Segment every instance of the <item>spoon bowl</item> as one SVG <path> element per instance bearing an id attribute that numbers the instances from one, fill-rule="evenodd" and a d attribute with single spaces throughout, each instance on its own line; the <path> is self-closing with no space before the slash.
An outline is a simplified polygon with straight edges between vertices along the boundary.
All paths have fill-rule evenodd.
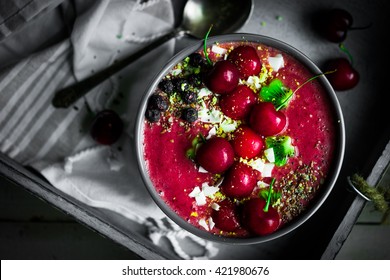
<path id="1" fill-rule="evenodd" d="M 128 65 L 159 46 L 171 39 L 188 35 L 195 38 L 200 39 L 204 37 L 212 25 L 211 35 L 221 35 L 231 33 L 237 30 L 245 24 L 251 15 L 253 8 L 253 0 L 188 0 L 185 4 L 180 25 L 143 48 L 127 57 L 122 60 L 118 61 L 109 67 L 87 78 L 68 87 L 62 89 L 56 93 L 52 101 L 53 106 L 59 108 L 67 108 L 106 79 L 118 72 Z"/>
<path id="2" fill-rule="evenodd" d="M 207 32 L 211 25 L 214 25 L 209 35 L 219 35 L 231 33 L 237 30 L 245 24 L 250 17 L 253 9 L 253 0 L 235 0 L 231 1 L 225 0 L 215 0 L 211 1 L 197 0 L 189 0 L 184 7 L 183 18 L 180 28 L 195 38 L 202 39 Z"/>

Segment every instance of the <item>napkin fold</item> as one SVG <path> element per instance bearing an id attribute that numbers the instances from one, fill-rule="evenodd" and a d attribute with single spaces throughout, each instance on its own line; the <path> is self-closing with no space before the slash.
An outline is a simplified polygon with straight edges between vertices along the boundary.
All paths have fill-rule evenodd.
<path id="1" fill-rule="evenodd" d="M 65 110 L 53 108 L 51 100 L 57 90 L 84 78 L 110 65 L 116 61 L 139 49 L 173 28 L 174 21 L 172 3 L 168 0 L 117 0 L 81 1 L 64 2 L 63 9 L 73 8 L 76 15 L 69 39 L 36 53 L 0 73 L 0 89 L 4 93 L 0 97 L 0 151 L 23 164 L 32 166 L 41 172 L 53 186 L 89 206 L 111 210 L 146 227 L 149 240 L 158 246 L 163 238 L 169 242 L 174 253 L 183 259 L 210 258 L 217 256 L 218 250 L 213 243 L 199 238 L 182 229 L 168 219 L 153 201 L 142 181 L 138 170 L 134 149 L 134 127 L 138 106 L 144 92 L 154 76 L 174 53 L 174 39 L 136 61 L 91 91 L 86 97 L 79 101 L 71 108 Z M 100 145 L 93 141 L 88 132 L 89 108 L 96 112 L 108 108 L 116 110 L 125 122 L 125 131 L 119 141 L 111 146 Z"/>

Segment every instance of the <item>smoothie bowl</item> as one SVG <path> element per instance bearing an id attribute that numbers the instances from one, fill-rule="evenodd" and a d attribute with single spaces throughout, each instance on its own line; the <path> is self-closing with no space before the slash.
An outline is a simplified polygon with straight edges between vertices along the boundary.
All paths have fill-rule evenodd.
<path id="1" fill-rule="evenodd" d="M 172 58 L 151 83 L 140 105 L 136 127 L 136 140 L 137 158 L 141 174 L 148 190 L 159 207 L 179 226 L 200 237 L 213 241 L 237 244 L 254 244 L 274 239 L 290 232 L 310 218 L 323 203 L 333 188 L 341 167 L 344 153 L 345 138 L 343 117 L 337 98 L 325 75 L 303 54 L 294 48 L 280 41 L 267 37 L 250 34 L 234 34 L 213 37 L 185 49 Z"/>

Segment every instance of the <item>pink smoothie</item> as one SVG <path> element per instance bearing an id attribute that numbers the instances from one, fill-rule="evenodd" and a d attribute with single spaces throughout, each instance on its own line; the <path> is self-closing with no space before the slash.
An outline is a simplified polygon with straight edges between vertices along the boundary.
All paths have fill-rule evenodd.
<path id="1" fill-rule="evenodd" d="M 281 219 L 281 228 L 301 214 L 322 186 L 331 166 L 335 147 L 335 129 L 337 121 L 332 113 L 326 93 L 317 80 L 313 80 L 302 87 L 295 93 L 288 106 L 283 111 L 287 117 L 287 127 L 281 134 L 291 137 L 295 152 L 293 156 L 289 158 L 286 165 L 280 167 L 274 166 L 271 177 L 264 177 L 259 173 L 258 181 L 268 184 L 275 177 L 274 190 L 280 193 L 280 199 L 274 206 L 279 212 Z M 199 205 L 194 198 L 188 195 L 197 187 L 202 188 L 203 183 L 213 186 L 223 174 L 217 176 L 199 169 L 198 165 L 186 155 L 186 151 L 192 147 L 192 140 L 200 133 L 207 136 L 213 124 L 203 122 L 199 119 L 191 124 L 177 117 L 174 108 L 164 113 L 159 121 L 152 123 L 145 120 L 144 129 L 144 154 L 150 178 L 156 189 L 164 201 L 182 218 L 198 228 L 217 234 L 229 236 L 244 237 L 250 235 L 248 231 L 242 228 L 234 232 L 226 232 L 213 225 L 210 216 L 215 205 L 223 199 L 224 195 L 220 191 L 208 197 L 205 205 Z M 313 76 L 302 64 L 289 55 L 281 51 L 264 45 L 255 44 L 258 54 L 268 74 L 262 86 L 277 78 L 281 80 L 283 84 L 293 90 Z M 268 62 L 269 56 L 274 57 L 279 54 L 283 56 L 284 66 L 274 72 Z M 227 49 L 227 53 L 241 43 L 225 43 L 218 46 L 223 49 Z M 209 57 L 214 61 L 224 59 L 224 55 L 210 52 Z M 263 186 L 259 183 L 250 197 L 258 196 Z M 178 74 L 172 68 L 168 78 Z M 180 107 L 171 99 L 170 107 Z M 224 134 L 230 140 L 232 131 Z M 238 206 L 243 201 L 235 200 Z M 156 89 L 157 93 L 163 94 L 160 89 Z M 260 89 L 254 89 L 257 96 Z M 265 158 L 262 153 L 258 158 Z M 193 106 L 198 109 L 199 104 Z"/>

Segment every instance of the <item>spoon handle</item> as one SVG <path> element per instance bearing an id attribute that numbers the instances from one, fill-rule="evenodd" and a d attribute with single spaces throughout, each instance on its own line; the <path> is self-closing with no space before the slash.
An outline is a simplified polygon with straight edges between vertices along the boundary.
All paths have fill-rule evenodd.
<path id="1" fill-rule="evenodd" d="M 162 44 L 177 36 L 182 36 L 186 34 L 182 29 L 177 28 L 172 31 L 162 36 L 143 48 L 142 48 L 124 59 L 116 62 L 107 68 L 99 72 L 97 72 L 89 77 L 81 81 L 62 89 L 56 93 L 52 101 L 52 106 L 59 108 L 67 108 L 95 87 L 105 80 L 125 67 Z"/>

